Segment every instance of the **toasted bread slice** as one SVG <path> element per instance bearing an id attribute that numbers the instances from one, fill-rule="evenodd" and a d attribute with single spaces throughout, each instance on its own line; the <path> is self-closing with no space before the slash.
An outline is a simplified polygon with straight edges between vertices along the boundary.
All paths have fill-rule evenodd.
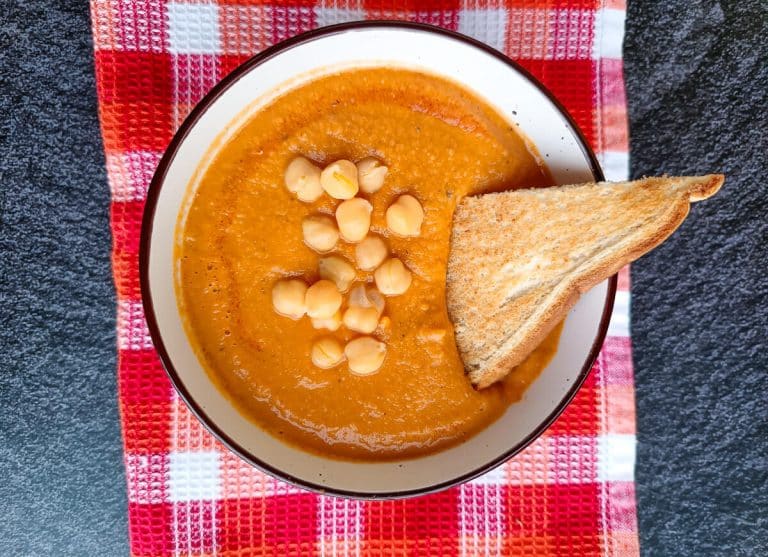
<path id="1" fill-rule="evenodd" d="M 476 388 L 484 388 L 503 378 L 535 348 L 576 303 L 581 294 L 663 242 L 685 219 L 692 201 L 702 200 L 717 192 L 725 179 L 721 174 L 697 177 L 664 177 L 617 183 L 594 183 L 493 193 L 462 199 L 454 214 L 447 274 L 447 307 L 454 326 L 457 345 L 472 383 Z"/>

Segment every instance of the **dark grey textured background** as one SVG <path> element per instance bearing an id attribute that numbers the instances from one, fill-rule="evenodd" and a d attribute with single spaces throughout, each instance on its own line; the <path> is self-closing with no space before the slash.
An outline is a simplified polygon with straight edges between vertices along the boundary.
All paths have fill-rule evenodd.
<path id="1" fill-rule="evenodd" d="M 625 67 L 630 105 L 633 175 L 724 170 L 729 176 L 723 191 L 713 201 L 698 205 L 676 236 L 634 266 L 633 331 L 637 380 L 639 445 L 637 469 L 641 542 L 644 555 L 768 555 L 768 317 L 768 226 L 767 157 L 768 17 L 765 0 L 723 2 L 629 0 Z M 114 297 L 109 266 L 108 194 L 97 120 L 87 2 L 6 1 L 0 21 L 0 362 L 0 555 L 127 555 L 126 503 L 115 395 Z"/>
<path id="2" fill-rule="evenodd" d="M 697 205 L 677 235 L 633 266 L 633 339 L 637 381 L 639 510 L 641 545 L 646 555 L 768 555 L 768 265 L 768 1 L 630 2 L 625 51 L 625 66 L 631 122 L 632 174 L 681 173 L 720 169 L 728 175 L 724 188 L 714 200 Z"/>

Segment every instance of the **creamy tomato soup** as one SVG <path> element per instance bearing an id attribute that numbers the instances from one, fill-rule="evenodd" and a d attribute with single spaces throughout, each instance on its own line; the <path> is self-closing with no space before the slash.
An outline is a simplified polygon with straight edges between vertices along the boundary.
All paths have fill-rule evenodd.
<path id="1" fill-rule="evenodd" d="M 494 190 L 552 184 L 535 151 L 500 115 L 462 87 L 436 77 L 400 69 L 365 69 L 323 77 L 288 92 L 257 113 L 216 154 L 191 198 L 188 212 L 180 217 L 177 247 L 177 289 L 189 339 L 212 380 L 245 415 L 272 434 L 306 450 L 338 458 L 377 460 L 420 456 L 463 441 L 496 420 L 522 394 L 554 355 L 560 332 L 559 326 L 505 381 L 479 392 L 470 386 L 457 350 L 445 303 L 445 280 L 452 212 L 462 196 Z M 383 239 L 390 257 L 398 258 L 413 277 L 405 293 L 385 297 L 386 305 L 372 337 L 387 348 L 383 361 L 374 374 L 352 374 L 347 361 L 326 369 L 313 364 L 313 344 L 329 335 L 342 346 L 362 335 L 343 326 L 336 331 L 318 330 L 308 316 L 292 319 L 275 312 L 272 296 L 276 283 L 294 278 L 310 284 L 317 283 L 320 254 L 305 243 L 302 230 L 307 217 L 334 217 L 339 201 L 326 194 L 311 202 L 301 200 L 286 187 L 286 167 L 300 155 L 322 168 L 341 159 L 355 162 L 372 156 L 388 168 L 382 188 L 371 194 L 357 194 L 372 205 L 370 233 Z M 388 228 L 384 212 L 405 193 L 416 199 L 424 211 L 419 235 L 401 238 Z M 349 261 L 355 269 L 353 283 L 375 287 L 374 272 L 355 267 L 355 243 L 339 240 L 329 253 Z"/>

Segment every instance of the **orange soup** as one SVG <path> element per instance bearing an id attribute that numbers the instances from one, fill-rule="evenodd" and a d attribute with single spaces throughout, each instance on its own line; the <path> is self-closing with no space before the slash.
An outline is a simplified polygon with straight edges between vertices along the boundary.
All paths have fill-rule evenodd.
<path id="1" fill-rule="evenodd" d="M 552 180 L 533 147 L 491 107 L 458 85 L 433 76 L 400 69 L 364 69 L 322 77 L 288 92 L 258 112 L 219 150 L 203 175 L 178 228 L 176 285 L 189 339 L 210 377 L 241 412 L 270 433 L 304 449 L 336 458 L 378 460 L 420 456 L 459 443 L 492 423 L 522 394 L 554 355 L 560 332 L 559 326 L 505 381 L 478 392 L 466 378 L 446 309 L 445 280 L 452 213 L 457 202 L 465 195 L 510 188 L 550 185 Z M 310 285 L 317 281 L 320 255 L 303 241 L 302 223 L 308 216 L 333 215 L 340 202 L 326 194 L 312 202 L 300 201 L 285 185 L 286 167 L 298 156 L 305 156 L 320 168 L 340 159 L 356 161 L 373 156 L 388 168 L 382 188 L 374 193 L 358 195 L 372 204 L 370 232 L 383 238 L 391 257 L 397 257 L 412 274 L 411 286 L 402 295 L 388 296 L 381 320 L 371 336 L 387 347 L 383 362 L 377 372 L 363 376 L 351 372 L 345 362 L 325 370 L 312 364 L 312 345 L 329 334 L 342 345 L 362 335 L 342 326 L 335 331 L 317 330 L 308 316 L 292 320 L 275 312 L 271 293 L 277 281 L 296 277 Z M 416 197 L 424 211 L 419 236 L 405 238 L 389 232 L 385 212 L 403 193 Z M 340 240 L 330 254 L 355 262 L 355 244 Z M 355 269 L 354 284 L 374 285 L 374 272 Z"/>

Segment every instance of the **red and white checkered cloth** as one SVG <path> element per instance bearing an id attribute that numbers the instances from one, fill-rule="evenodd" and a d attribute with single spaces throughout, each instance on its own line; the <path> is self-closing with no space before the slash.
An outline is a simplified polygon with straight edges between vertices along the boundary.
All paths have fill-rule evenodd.
<path id="1" fill-rule="evenodd" d="M 213 439 L 176 396 L 154 351 L 143 317 L 138 276 L 139 228 L 147 187 L 162 153 L 183 118 L 208 89 L 248 57 L 285 38 L 323 25 L 361 19 L 401 19 L 435 24 L 473 36 L 502 51 L 531 71 L 565 104 L 597 152 L 609 179 L 624 179 L 627 173 L 628 148 L 621 52 L 625 8 L 623 0 L 555 0 L 459 1 L 360 0 L 347 2 L 222 0 L 215 1 L 91 0 L 91 6 L 101 123 L 112 195 L 113 267 L 118 296 L 119 394 L 128 485 L 130 542 L 133 555 L 392 555 L 634 555 L 638 553 L 633 480 L 635 438 L 634 393 L 628 328 L 629 284 L 627 271 L 622 272 L 609 336 L 593 370 L 576 399 L 550 429 L 519 456 L 477 480 L 437 494 L 401 501 L 362 502 L 319 496 L 290 486 L 254 470 Z"/>

